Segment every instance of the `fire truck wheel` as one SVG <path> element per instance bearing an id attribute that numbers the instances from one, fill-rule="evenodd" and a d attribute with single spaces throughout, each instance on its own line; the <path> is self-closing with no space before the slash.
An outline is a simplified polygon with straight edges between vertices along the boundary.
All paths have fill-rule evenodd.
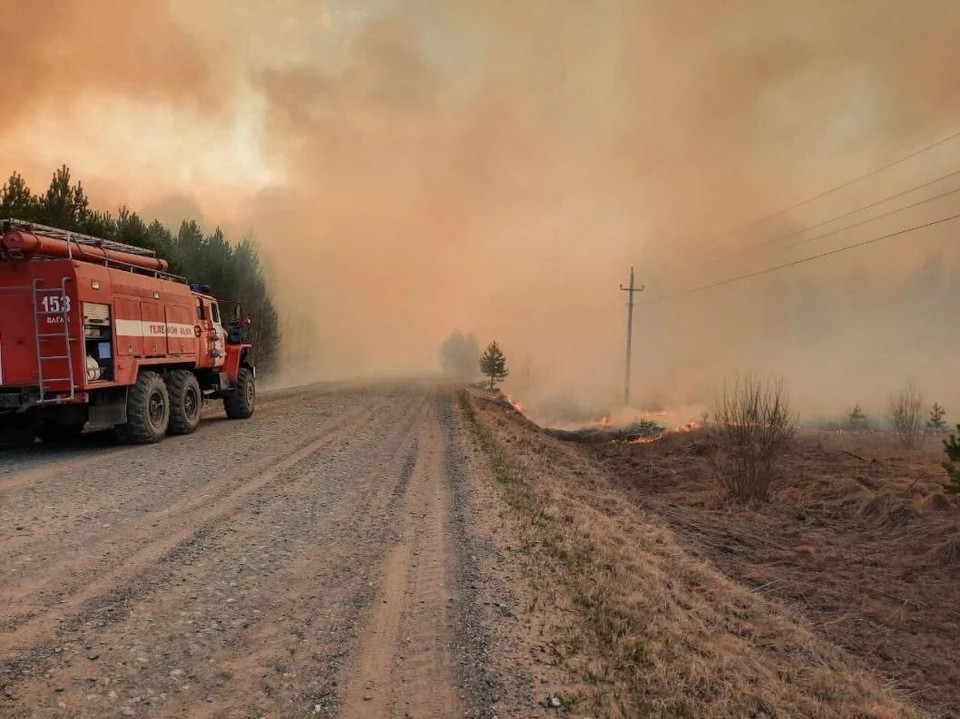
<path id="1" fill-rule="evenodd" d="M 56 422 L 44 421 L 39 426 L 36 433 L 39 438 L 45 442 L 54 442 L 71 440 L 80 437 L 84 428 L 84 424 L 64 424 Z"/>
<path id="2" fill-rule="evenodd" d="M 27 447 L 33 443 L 35 438 L 36 422 L 28 413 L 22 414 L 11 413 L 0 416 L 0 451 L 5 450 L 19 449 Z"/>
<path id="3" fill-rule="evenodd" d="M 166 385 L 159 374 L 149 371 L 143 371 L 138 375 L 137 382 L 129 388 L 127 399 L 127 423 L 117 426 L 116 430 L 119 440 L 133 444 L 145 444 L 158 442 L 166 434 L 170 418 L 170 402 Z"/>
<path id="4" fill-rule="evenodd" d="M 176 370 L 167 374 L 167 387 L 170 403 L 170 417 L 168 433 L 172 435 L 182 435 L 194 432 L 199 424 L 202 406 L 202 395 L 197 378 L 192 372 L 185 370 Z"/>
<path id="5" fill-rule="evenodd" d="M 236 386 L 224 395 L 224 406 L 227 416 L 232 419 L 245 419 L 250 417 L 254 412 L 256 392 L 254 378 L 252 372 L 246 368 L 240 368 L 238 373 Z"/>

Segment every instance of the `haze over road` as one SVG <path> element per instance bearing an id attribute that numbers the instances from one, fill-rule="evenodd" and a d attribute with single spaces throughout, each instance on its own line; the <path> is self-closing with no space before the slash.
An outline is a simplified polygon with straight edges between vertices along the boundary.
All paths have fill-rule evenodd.
<path id="1" fill-rule="evenodd" d="M 13 716 L 189 715 L 194 716 L 425 716 L 463 716 L 475 696 L 456 673 L 482 655 L 483 629 L 476 627 L 469 580 L 471 562 L 462 521 L 467 466 L 459 435 L 454 392 L 427 382 L 368 386 L 317 387 L 265 395 L 251 422 L 225 422 L 215 412 L 195 434 L 147 447 L 119 447 L 93 434 L 72 445 L 35 445 L 31 451 L 0 456 L 0 715 Z M 470 667 L 472 679 L 483 682 L 484 670 Z"/>

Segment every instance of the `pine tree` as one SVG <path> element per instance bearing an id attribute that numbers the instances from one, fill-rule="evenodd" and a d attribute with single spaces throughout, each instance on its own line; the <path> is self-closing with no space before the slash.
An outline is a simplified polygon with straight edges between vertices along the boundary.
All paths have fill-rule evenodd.
<path id="1" fill-rule="evenodd" d="M 147 228 L 147 239 L 144 246 L 148 249 L 155 251 L 157 255 L 168 260 L 170 264 L 170 271 L 176 274 L 184 274 L 185 270 L 175 252 L 175 240 L 171 232 L 165 227 L 158 220 L 154 220 Z"/>
<path id="2" fill-rule="evenodd" d="M 89 219 L 90 214 L 88 201 L 80 183 L 76 185 L 71 185 L 71 173 L 68 166 L 64 165 L 55 172 L 45 195 L 40 198 L 38 209 L 38 222 L 61 229 L 76 231 L 80 231 Z"/>
<path id="3" fill-rule="evenodd" d="M 0 218 L 9 219 L 32 220 L 37 209 L 38 200 L 32 193 L 20 173 L 14 172 L 0 190 Z"/>
<path id="4" fill-rule="evenodd" d="M 489 378 L 491 391 L 495 388 L 496 383 L 501 382 L 510 374 L 506 366 L 506 358 L 496 341 L 491 341 L 479 362 L 481 372 Z"/>
<path id="5" fill-rule="evenodd" d="M 960 441 L 956 434 L 951 434 L 948 440 L 943 440 L 947 457 L 947 461 L 942 464 L 949 477 L 949 482 L 943 487 L 949 492 L 955 494 L 960 494 Z M 958 432 L 960 432 L 960 425 L 957 426 Z"/>
<path id="6" fill-rule="evenodd" d="M 117 224 L 109 212 L 93 211 L 84 213 L 84 217 L 77 222 L 77 231 L 81 233 L 104 239 L 116 240 Z"/>
<path id="7" fill-rule="evenodd" d="M 143 248 L 152 249 L 150 245 L 150 238 L 147 226 L 140 217 L 126 206 L 121 206 L 118 211 L 116 221 L 116 239 L 121 242 Z"/>
<path id="8" fill-rule="evenodd" d="M 866 429 L 868 425 L 866 415 L 858 403 L 848 414 L 848 428 L 853 431 L 856 431 Z"/>
<path id="9" fill-rule="evenodd" d="M 930 419 L 927 424 L 927 428 L 939 434 L 946 430 L 946 422 L 944 421 L 945 409 L 937 403 L 935 402 L 930 411 Z"/>

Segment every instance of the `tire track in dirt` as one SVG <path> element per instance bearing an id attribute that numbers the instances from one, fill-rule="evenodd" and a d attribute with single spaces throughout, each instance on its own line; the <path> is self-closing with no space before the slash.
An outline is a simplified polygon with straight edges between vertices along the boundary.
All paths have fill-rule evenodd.
<path id="1" fill-rule="evenodd" d="M 150 493 L 139 500 L 147 514 L 127 511 L 128 519 L 103 537 L 92 537 L 87 549 L 63 566 L 80 586 L 64 603 L 43 608 L 43 615 L 0 637 L 0 716 L 22 719 L 29 717 L 184 716 L 229 719 L 236 717 L 293 718 L 490 716 L 488 675 L 463 676 L 463 668 L 485 662 L 486 646 L 470 643 L 480 626 L 462 616 L 478 614 L 459 568 L 474 550 L 452 536 L 463 508 L 454 504 L 455 485 L 465 481 L 461 457 L 450 450 L 458 438 L 450 392 L 431 383 L 393 382 L 317 395 L 294 395 L 285 403 L 284 420 L 251 452 L 242 474 L 227 468 L 199 484 L 184 478 L 185 491 L 159 504 Z M 220 445 L 184 441 L 171 456 L 174 474 L 211 453 L 237 454 L 227 433 Z M 113 471 L 131 479 L 131 493 L 138 493 L 151 478 L 124 464 Z M 107 540 L 122 542 L 123 559 L 99 565 L 95 555 L 111 546 Z M 17 612 L 29 610 L 34 595 L 9 593 Z M 78 497 L 99 511 L 100 496 L 84 493 L 62 497 L 64 506 Z M 51 501 L 49 493 L 31 502 Z"/>
<path id="2" fill-rule="evenodd" d="M 0 494 L 18 490 L 68 470 L 74 472 L 85 468 L 93 464 L 112 460 L 135 451 L 138 447 L 100 447 L 88 449 L 86 445 L 95 443 L 93 437 L 85 437 L 72 443 L 68 449 L 63 446 L 56 447 L 40 446 L 34 449 L 16 452 L 16 456 L 7 460 L 32 459 L 37 466 L 25 470 L 19 469 L 9 477 L 0 481 Z M 79 442 L 86 446 L 82 448 L 75 448 Z"/>
<path id="3" fill-rule="evenodd" d="M 76 645 L 108 644 L 119 648 L 130 634 L 148 634 L 164 648 L 163 656 L 185 654 L 182 648 L 213 643 L 212 654 L 202 662 L 184 658 L 183 680 L 167 679 L 170 684 L 189 683 L 172 689 L 165 711 L 180 707 L 194 716 L 262 716 L 267 713 L 250 707 L 260 701 L 275 706 L 284 696 L 298 708 L 270 716 L 313 715 L 313 709 L 334 691 L 324 684 L 334 673 L 342 650 L 330 649 L 343 641 L 372 592 L 362 568 L 375 564 L 393 530 L 392 519 L 414 465 L 417 439 L 412 429 L 422 416 L 423 399 L 412 407 L 375 414 L 379 420 L 354 428 L 348 444 L 317 453 L 286 473 L 288 482 L 260 489 L 246 514 L 209 532 L 199 531 L 164 559 L 167 578 L 149 577 L 150 584 L 163 590 L 132 597 L 123 617 L 114 620 L 108 606 L 96 606 L 60 639 Z M 274 560 L 259 569 L 270 574 L 270 585 L 284 588 L 278 597 L 255 602 L 264 592 L 255 572 L 232 575 L 223 566 L 262 544 L 266 527 L 283 527 L 282 543 L 290 536 L 300 538 L 302 556 L 279 571 Z M 227 605 L 230 611 L 243 611 L 247 600 L 279 619 L 262 621 L 259 608 L 241 625 L 217 623 L 217 629 L 191 631 L 174 611 L 196 606 L 205 594 L 229 591 L 238 600 Z M 90 667 L 82 662 L 60 669 L 58 682 L 84 686 Z M 16 688 L 23 701 L 50 702 L 51 693 L 40 681 Z M 53 661 L 38 648 L 34 674 Z M 317 523 L 318 516 L 335 507 L 336 522 Z M 296 679 L 284 677 L 295 654 L 299 667 Z M 329 623 L 311 636 L 310 626 L 327 615 Z M 186 576 L 204 563 L 202 578 Z M 263 685 L 262 695 L 251 697 L 251 686 Z M 338 482 L 320 481 L 327 472 L 335 474 Z M 217 691 L 216 701 L 203 701 L 209 691 Z M 162 639 L 153 620 L 164 621 Z M 294 620 L 298 625 L 292 634 L 284 629 Z M 244 589 L 245 577 L 258 580 Z M 234 691 L 219 691 L 226 681 Z M 276 542 L 272 538 L 270 552 L 277 554 Z M 323 551 L 310 551 L 310 546 L 323 547 Z"/>
<path id="4" fill-rule="evenodd" d="M 75 473 L 89 466 L 112 461 L 124 455 L 135 454 L 143 449 L 137 446 L 117 446 L 113 444 L 111 430 L 98 430 L 83 435 L 80 439 L 63 442 L 42 443 L 25 450 L 14 450 L 6 453 L 0 463 L 0 469 L 6 467 L 11 476 L 0 479 L 0 494 L 20 489 L 66 471 Z M 231 422 L 223 413 L 216 413 L 211 416 L 205 414 L 198 431 L 206 431 L 212 435 L 219 429 L 218 435 L 210 437 L 211 441 L 231 431 L 227 424 Z M 282 399 L 270 397 L 260 399 L 255 415 L 257 419 L 282 413 L 285 408 Z M 29 468 L 21 468 L 24 462 L 28 463 Z"/>
<path id="5" fill-rule="evenodd" d="M 324 555 L 314 555 L 289 567 L 280 579 L 286 591 L 276 610 L 286 617 L 300 617 L 305 625 L 315 627 L 315 631 L 293 632 L 297 640 L 285 648 L 277 646 L 283 638 L 279 625 L 265 623 L 239 647 L 243 657 L 238 659 L 236 642 L 216 655 L 215 664 L 230 673 L 232 682 L 242 685 L 261 685 L 275 707 L 280 702 L 292 704 L 292 708 L 281 713 L 267 711 L 269 704 L 253 702 L 249 696 L 221 699 L 192 710 L 195 717 L 268 716 L 338 716 L 338 676 L 348 655 L 343 648 L 355 635 L 365 609 L 373 599 L 373 576 L 366 568 L 377 565 L 385 548 L 398 540 L 395 519 L 416 464 L 419 439 L 413 427 L 422 419 L 422 402 L 368 461 L 369 467 L 352 481 L 338 502 L 350 510 L 341 520 L 362 543 L 339 542 L 336 531 L 327 532 Z M 297 672 L 279 671 L 295 665 Z"/>
<path id="6" fill-rule="evenodd" d="M 296 436 L 278 437 L 281 441 L 277 450 L 253 459 L 217 467 L 214 477 L 190 477 L 185 491 L 178 500 L 174 495 L 161 497 L 162 506 L 153 511 L 144 511 L 130 519 L 110 522 L 109 532 L 95 522 L 77 532 L 66 530 L 77 544 L 82 542 L 85 556 L 63 559 L 54 564 L 35 562 L 19 571 L 0 578 L 0 587 L 12 584 L 15 596 L 31 590 L 42 601 L 52 585 L 61 589 L 46 599 L 57 602 L 69 593 L 70 577 L 79 577 L 81 581 L 94 569 L 105 571 L 132 554 L 154 535 L 163 536 L 174 530 L 169 524 L 177 525 L 204 506 L 228 495 L 244 482 L 247 476 L 262 473 L 296 452 L 303 442 L 322 438 L 340 423 L 351 422 L 359 413 L 380 411 L 383 402 L 375 401 L 353 407 L 343 413 L 329 416 L 305 438 Z M 57 538 L 57 528 L 44 526 L 35 542 L 29 531 L 5 541 L 5 546 L 9 555 L 19 551 L 37 555 L 42 554 L 42 542 Z M 80 485 L 90 482 L 88 478 L 75 479 L 70 471 L 65 481 Z M 130 489 L 131 496 L 151 483 L 142 481 Z M 0 631 L 11 623 L 0 609 Z M 41 572 L 44 578 L 35 583 L 29 581 L 30 576 Z M 0 592 L 0 607 L 9 606 L 5 595 Z M 171 489 L 180 493 L 184 488 L 175 485 Z M 101 497 L 98 502 L 103 505 L 107 500 Z M 96 525 L 101 531 L 93 530 L 90 525 Z M 172 504 L 167 504 L 168 499 L 176 499 Z"/>
<path id="7" fill-rule="evenodd" d="M 83 605 L 94 603 L 110 594 L 125 595 L 125 591 L 115 589 L 133 583 L 143 567 L 174 559 L 195 534 L 209 532 L 211 527 L 224 522 L 242 508 L 244 500 L 253 493 L 282 480 L 284 473 L 371 420 L 379 410 L 378 403 L 371 407 L 360 407 L 337 419 L 337 424 L 313 435 L 304 446 L 291 452 L 285 451 L 260 461 L 255 475 L 241 480 L 239 486 L 231 487 L 238 479 L 230 476 L 221 478 L 218 497 L 210 503 L 208 493 L 198 496 L 192 496 L 160 513 L 164 521 L 158 524 L 156 513 L 124 529 L 124 536 L 132 537 L 146 531 L 151 535 L 144 546 L 123 557 L 117 566 L 92 582 L 82 584 L 69 593 L 68 598 L 44 610 L 36 610 L 17 621 L 0 613 L 0 626 L 4 626 L 3 645 L 22 646 L 36 641 L 42 634 L 51 632 L 51 615 L 55 613 L 58 617 L 83 616 Z M 80 566 L 55 566 L 39 586 L 20 587 L 17 592 L 0 595 L 0 607 L 16 607 L 16 597 L 26 593 L 39 594 L 63 583 L 63 575 L 68 572 L 86 577 L 91 576 L 88 566 L 99 558 L 91 551 Z"/>
<path id="8" fill-rule="evenodd" d="M 447 534 L 450 501 L 444 468 L 444 439 L 433 401 L 419 427 L 417 461 L 400 509 L 402 538 L 386 557 L 375 605 L 347 683 L 342 714 L 345 719 L 403 716 L 430 717 L 451 717 L 457 714 L 458 701 L 451 667 L 448 605 L 453 597 L 448 575 L 451 556 Z"/>

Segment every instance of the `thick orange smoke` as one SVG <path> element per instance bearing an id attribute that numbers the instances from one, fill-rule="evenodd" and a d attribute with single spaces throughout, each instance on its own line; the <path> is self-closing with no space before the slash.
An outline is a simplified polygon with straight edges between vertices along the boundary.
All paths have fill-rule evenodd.
<path id="1" fill-rule="evenodd" d="M 205 57 L 187 29 L 177 23 L 164 3 L 93 0 L 80 3 L 52 0 L 5 0 L 0 7 L 0 45 L 3 49 L 5 103 L 0 118 L 0 130 L 8 131 L 13 126 L 46 113 L 73 113 L 79 100 L 104 100 L 112 96 L 152 100 L 163 105 L 189 104 L 206 111 L 217 106 L 220 96 L 215 71 L 222 69 L 213 57 Z"/>
<path id="2" fill-rule="evenodd" d="M 214 2 L 197 9 L 180 0 L 125 7 L 98 27 L 92 14 L 43 3 L 12 9 L 34 28 L 50 25 L 66 43 L 69 69 L 52 77 L 47 53 L 21 48 L 9 56 L 32 88 L 0 147 L 28 160 L 30 147 L 51 149 L 111 202 L 197 201 L 208 221 L 253 234 L 266 253 L 284 316 L 288 379 L 431 371 L 439 344 L 455 327 L 500 341 L 508 353 L 514 390 L 542 405 L 612 406 L 621 394 L 625 297 L 616 289 L 633 263 L 647 287 L 640 301 L 771 266 L 958 212 L 957 196 L 787 251 L 777 244 L 710 265 L 710 258 L 805 227 L 960 167 L 960 140 L 738 235 L 724 233 L 960 130 L 960 84 L 951 70 L 960 58 L 960 8 L 932 0 L 904 1 L 691 3 L 460 0 L 393 3 Z M 858 402 L 881 410 L 886 396 L 912 375 L 934 399 L 960 406 L 948 369 L 959 343 L 942 325 L 960 294 L 956 226 L 947 224 L 812 264 L 637 309 L 634 397 L 648 406 L 709 403 L 714 388 L 733 370 L 785 375 L 803 410 L 838 413 Z M 128 148 L 102 138 L 93 157 L 82 111 L 121 98 L 118 110 L 145 124 L 138 164 L 123 163 Z M 44 121 L 46 143 L 33 121 L 63 97 L 75 108 L 68 127 Z M 156 175 L 144 178 L 144 146 L 173 154 Z M 163 125 L 142 119 L 155 111 L 169 118 Z M 929 194 L 960 187 L 956 177 Z M 3 21 L 5 44 L 18 43 Z M 97 37 L 93 46 L 70 38 Z"/>

